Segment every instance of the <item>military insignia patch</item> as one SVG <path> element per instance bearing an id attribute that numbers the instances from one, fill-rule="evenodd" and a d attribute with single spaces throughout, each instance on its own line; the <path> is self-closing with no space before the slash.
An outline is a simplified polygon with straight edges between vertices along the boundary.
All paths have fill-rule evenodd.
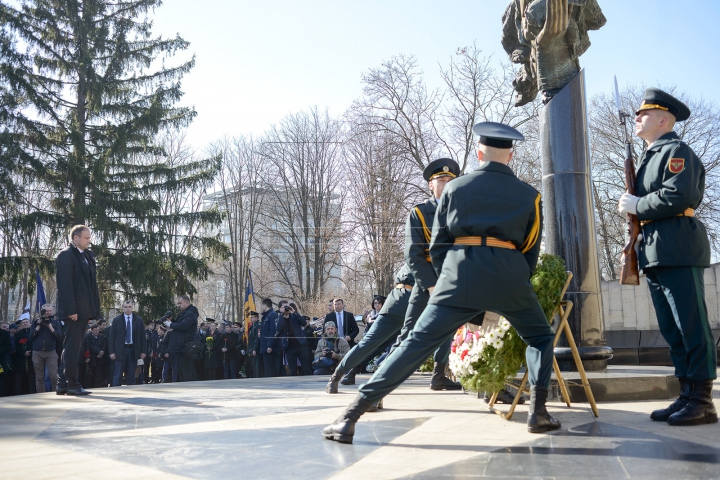
<path id="1" fill-rule="evenodd" d="M 684 170 L 685 160 L 684 158 L 671 158 L 668 165 L 668 168 L 670 172 L 676 174 L 681 172 Z"/>

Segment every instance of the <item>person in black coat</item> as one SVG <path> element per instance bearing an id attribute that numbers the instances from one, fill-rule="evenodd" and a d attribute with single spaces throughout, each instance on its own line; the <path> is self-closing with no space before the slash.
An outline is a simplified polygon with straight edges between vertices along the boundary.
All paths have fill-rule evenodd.
<path id="1" fill-rule="evenodd" d="M 10 369 L 10 354 L 12 347 L 10 335 L 9 331 L 0 328 L 0 397 L 7 395 L 8 393 L 6 389 L 6 380 L 9 375 Z"/>
<path id="2" fill-rule="evenodd" d="M 89 248 L 91 241 L 91 231 L 87 226 L 77 225 L 70 230 L 71 244 L 60 252 L 56 260 L 57 308 L 57 318 L 65 323 L 65 336 L 62 357 L 63 369 L 58 383 L 57 394 L 86 395 L 90 393 L 79 384 L 77 360 L 81 354 L 82 344 L 88 320 L 101 318 L 99 289 L 97 283 L 97 272 L 95 258 Z"/>
<path id="3" fill-rule="evenodd" d="M 89 357 L 86 361 L 90 372 L 90 377 L 87 384 L 93 388 L 106 387 L 105 380 L 105 358 L 108 353 L 108 339 L 100 333 L 99 326 L 95 325 L 91 328 L 91 332 L 85 336 L 84 343 L 84 350 L 90 353 Z"/>
<path id="4" fill-rule="evenodd" d="M 173 322 L 169 320 L 165 322 L 166 326 L 173 330 L 170 338 L 168 348 L 171 358 L 173 373 L 172 382 L 181 381 L 193 381 L 197 380 L 197 373 L 191 360 L 183 353 L 183 346 L 188 342 L 194 340 L 197 332 L 198 320 L 199 313 L 196 307 L 192 305 L 189 296 L 185 295 L 180 295 L 176 302 L 181 312 Z"/>
<path id="5" fill-rule="evenodd" d="M 219 347 L 220 351 L 220 358 L 222 362 L 223 374 L 224 379 L 233 379 L 237 378 L 237 355 L 238 353 L 236 349 L 238 342 L 238 337 L 237 330 L 230 326 L 226 326 L 226 331 L 220 335 L 219 339 L 220 343 Z"/>
<path id="6" fill-rule="evenodd" d="M 127 380 L 127 385 L 135 385 L 135 372 L 139 360 L 146 358 L 147 344 L 143 319 L 133 312 L 133 302 L 128 300 L 123 303 L 123 314 L 119 315 L 113 319 L 110 328 L 108 349 L 110 354 L 110 359 L 115 362 L 112 383 L 113 387 L 121 385 L 123 371 Z"/>
<path id="7" fill-rule="evenodd" d="M 278 336 L 287 340 L 287 346 L 285 350 L 285 354 L 288 364 L 289 375 L 293 376 L 297 375 L 297 365 L 299 361 L 303 375 L 311 375 L 309 356 L 307 354 L 307 340 L 304 329 L 308 321 L 297 312 L 295 303 L 291 303 L 282 307 L 278 323 Z"/>
<path id="8" fill-rule="evenodd" d="M 158 325 L 157 329 L 158 337 L 158 356 L 161 360 L 162 369 L 161 376 L 161 383 L 167 383 L 171 382 L 172 378 L 171 360 L 168 350 L 170 335 L 171 334 L 164 325 Z"/>

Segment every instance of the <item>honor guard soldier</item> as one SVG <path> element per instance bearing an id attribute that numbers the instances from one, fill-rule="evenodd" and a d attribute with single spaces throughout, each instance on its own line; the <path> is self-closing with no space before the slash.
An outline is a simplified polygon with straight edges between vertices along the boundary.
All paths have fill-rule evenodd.
<path id="1" fill-rule="evenodd" d="M 438 204 L 429 253 L 438 278 L 427 307 L 406 340 L 388 356 L 368 382 L 359 388 L 359 394 L 337 420 L 322 431 L 325 438 L 351 444 L 356 423 L 361 415 L 410 376 L 436 348 L 461 326 L 468 322 L 478 323 L 488 310 L 505 316 L 527 344 L 526 358 L 531 396 L 528 420 L 528 431 L 537 433 L 560 428 L 560 422 L 550 416 L 545 407 L 552 368 L 554 335 L 533 290 L 530 280 L 539 256 L 542 225 L 540 193 L 518 179 L 507 165 L 512 158 L 512 141 L 525 139 L 517 130 L 501 124 L 486 122 L 475 126 L 472 131 L 480 137 L 479 153 L 480 168 L 448 184 Z"/>
<path id="2" fill-rule="evenodd" d="M 411 293 L 415 284 L 414 278 L 410 269 L 406 264 L 401 269 L 396 276 L 396 286 L 388 296 L 378 316 L 370 328 L 364 335 L 361 341 L 346 354 L 336 368 L 326 387 L 326 392 L 330 394 L 338 393 L 338 383 L 343 374 L 373 358 L 393 343 L 394 339 L 398 336 L 403 325 Z M 372 409 L 373 411 L 383 406 L 376 404 Z"/>
<path id="3" fill-rule="evenodd" d="M 669 345 L 670 353 L 681 388 L 679 398 L 667 408 L 652 412 L 651 420 L 664 421 L 671 425 L 694 425 L 717 422 L 717 415 L 712 399 L 713 380 L 717 377 L 717 352 L 709 324 L 704 296 L 704 269 L 710 266 L 710 247 L 705 225 L 695 217 L 695 211 L 702 201 L 705 187 L 705 168 L 693 150 L 673 131 L 675 123 L 689 119 L 690 111 L 685 104 L 662 90 L 650 88 L 645 91 L 644 99 L 635 116 L 636 135 L 646 141 L 647 147 L 641 157 L 637 173 L 636 196 L 624 193 L 619 200 L 619 212 L 635 214 L 641 223 L 642 233 L 639 237 L 638 265 L 645 273 L 662 335 Z"/>
<path id="4" fill-rule="evenodd" d="M 452 159 L 443 158 L 430 162 L 423 172 L 423 176 L 433 194 L 430 198 L 412 208 L 406 221 L 405 244 L 405 260 L 415 278 L 415 284 L 410 297 L 403 327 L 392 349 L 397 349 L 408 336 L 428 304 L 428 301 L 437 281 L 437 274 L 431 262 L 429 251 L 430 243 L 437 205 L 444 189 L 448 182 L 458 177 L 460 172 L 459 165 Z M 462 385 L 449 379 L 445 376 L 453 334 L 450 334 L 445 342 L 441 343 L 434 353 L 434 366 L 430 388 L 434 390 L 460 390 Z"/>

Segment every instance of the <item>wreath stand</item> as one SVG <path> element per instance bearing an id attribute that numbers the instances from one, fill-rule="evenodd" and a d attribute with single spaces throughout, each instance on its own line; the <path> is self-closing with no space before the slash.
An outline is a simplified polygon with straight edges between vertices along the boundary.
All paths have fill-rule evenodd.
<path id="1" fill-rule="evenodd" d="M 595 418 L 599 417 L 597 406 L 583 366 L 579 355 L 578 350 L 568 323 L 568 318 L 573 306 L 572 301 L 562 301 L 558 306 L 556 312 L 559 314 L 560 322 L 556 331 L 553 343 L 553 348 L 557 343 L 562 332 L 564 333 L 570 349 L 589 403 Z M 528 372 L 526 368 L 526 371 L 519 385 L 519 386 L 511 381 L 505 381 L 506 385 L 518 389 L 508 412 L 502 412 L 494 407 L 495 403 L 500 392 L 494 392 L 491 397 L 489 403 L 490 410 L 505 419 L 510 421 L 523 393 L 529 393 L 529 389 L 526 386 L 528 378 Z M 555 372 L 562 396 L 567 406 L 571 407 L 570 398 L 566 383 L 562 375 L 555 357 L 553 355 L 553 367 Z M 572 272 L 567 272 L 568 276 L 559 298 L 564 298 L 567 289 L 573 276 Z"/>

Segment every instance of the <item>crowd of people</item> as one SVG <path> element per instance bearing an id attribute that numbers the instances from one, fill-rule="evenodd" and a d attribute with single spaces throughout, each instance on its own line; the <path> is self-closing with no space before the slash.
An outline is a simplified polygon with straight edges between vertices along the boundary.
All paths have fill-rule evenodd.
<path id="1" fill-rule="evenodd" d="M 284 299 L 275 306 L 269 298 L 261 302 L 260 313 L 252 311 L 247 335 L 243 323 L 207 318 L 198 322 L 199 313 L 188 297 L 182 296 L 177 299 L 180 315 L 147 322 L 135 312 L 133 301 L 125 301 L 122 306 L 122 313 L 108 322 L 103 319 L 88 321 L 77 362 L 79 382 L 84 389 L 184 381 L 307 375 L 330 375 L 355 342 L 360 330 L 354 315 L 345 311 L 343 299 L 335 298 L 328 301 L 328 311 L 324 316 L 311 318 L 301 314 L 296 303 Z M 54 305 L 45 304 L 37 319 L 0 323 L 0 396 L 40 393 L 57 390 L 66 321 L 56 320 Z M 370 328 L 383 303 L 384 297 L 376 296 L 363 317 L 364 328 Z"/>

